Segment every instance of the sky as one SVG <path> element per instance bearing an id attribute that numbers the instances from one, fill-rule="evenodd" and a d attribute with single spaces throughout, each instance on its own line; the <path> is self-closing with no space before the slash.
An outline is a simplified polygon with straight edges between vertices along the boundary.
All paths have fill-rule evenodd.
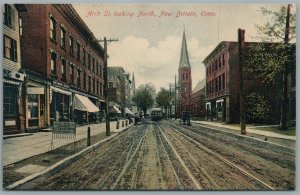
<path id="1" fill-rule="evenodd" d="M 245 29 L 245 41 L 257 41 L 257 31 L 255 24 L 261 25 L 266 22 L 266 18 L 263 17 L 258 10 L 262 7 L 266 7 L 270 9 L 278 9 L 280 4 L 189 4 L 140 4 L 133 3 L 127 4 L 100 3 L 98 4 L 72 4 L 75 9 L 93 33 L 97 39 L 110 38 L 118 39 L 118 42 L 113 42 L 108 45 L 108 66 L 122 66 L 131 76 L 134 71 L 136 87 L 142 84 L 153 83 L 157 91 L 162 87 L 168 88 L 170 83 L 174 83 L 175 75 L 178 71 L 181 47 L 182 36 L 184 29 L 186 35 L 187 45 L 192 72 L 193 89 L 199 81 L 205 78 L 205 67 L 202 62 L 207 55 L 222 41 L 237 41 L 237 32 L 238 28 Z"/>

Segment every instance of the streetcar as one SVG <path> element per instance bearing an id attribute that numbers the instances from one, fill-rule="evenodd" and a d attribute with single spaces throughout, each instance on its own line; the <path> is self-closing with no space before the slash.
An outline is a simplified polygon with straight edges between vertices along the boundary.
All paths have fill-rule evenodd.
<path id="1" fill-rule="evenodd" d="M 150 117 L 152 121 L 158 121 L 162 119 L 162 109 L 160 108 L 154 108 L 152 109 L 151 109 L 150 113 Z"/>

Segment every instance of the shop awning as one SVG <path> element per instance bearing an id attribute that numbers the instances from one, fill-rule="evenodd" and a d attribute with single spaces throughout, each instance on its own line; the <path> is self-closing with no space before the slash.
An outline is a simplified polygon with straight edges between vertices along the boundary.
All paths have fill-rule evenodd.
<path id="1" fill-rule="evenodd" d="M 77 94 L 75 94 L 74 103 L 74 109 L 83 111 L 92 112 L 98 112 L 100 111 L 98 107 L 91 102 L 87 97 Z"/>
<path id="2" fill-rule="evenodd" d="M 110 107 L 110 111 L 111 113 L 115 113 L 119 114 L 122 112 L 114 105 Z"/>
<path id="3" fill-rule="evenodd" d="M 133 115 L 135 114 L 126 107 L 125 108 L 124 112 L 125 110 L 125 114 Z"/>
<path id="4" fill-rule="evenodd" d="M 55 91 L 55 92 L 67 95 L 71 95 L 72 93 L 68 91 L 66 91 L 62 89 L 55 87 L 51 86 L 51 90 Z"/>

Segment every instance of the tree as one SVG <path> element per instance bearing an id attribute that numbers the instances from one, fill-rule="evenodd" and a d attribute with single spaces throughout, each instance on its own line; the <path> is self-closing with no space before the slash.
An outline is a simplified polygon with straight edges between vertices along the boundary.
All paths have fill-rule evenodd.
<path id="1" fill-rule="evenodd" d="M 248 123 L 255 123 L 259 124 L 267 122 L 270 120 L 271 112 L 271 107 L 268 101 L 263 95 L 253 92 L 247 96 L 246 97 L 246 118 Z"/>
<path id="2" fill-rule="evenodd" d="M 287 9 L 284 5 L 278 10 L 269 10 L 265 8 L 261 8 L 260 11 L 265 18 L 267 22 L 262 25 L 256 25 L 259 34 L 259 38 L 265 43 L 253 44 L 249 49 L 249 71 L 251 71 L 257 75 L 257 77 L 261 78 L 266 85 L 278 83 L 282 80 L 282 93 L 281 114 L 280 129 L 286 129 L 288 105 L 287 92 L 288 88 L 287 83 L 287 78 L 289 67 L 291 64 L 295 63 L 296 55 L 296 49 L 295 44 L 289 44 L 290 41 L 295 41 L 296 33 L 296 13 L 290 13 L 290 4 Z"/>
<path id="3" fill-rule="evenodd" d="M 157 94 L 156 99 L 155 99 L 158 106 L 163 108 L 166 112 L 167 109 L 170 105 L 171 97 L 170 93 L 167 89 L 163 88 L 161 88 L 159 92 Z"/>
<path id="4" fill-rule="evenodd" d="M 154 103 L 155 87 L 151 84 L 145 84 L 145 85 L 138 86 L 140 87 L 136 90 L 135 96 L 133 98 L 133 102 L 134 100 L 139 110 L 143 110 L 144 114 L 146 117 L 147 109 L 152 107 Z"/>

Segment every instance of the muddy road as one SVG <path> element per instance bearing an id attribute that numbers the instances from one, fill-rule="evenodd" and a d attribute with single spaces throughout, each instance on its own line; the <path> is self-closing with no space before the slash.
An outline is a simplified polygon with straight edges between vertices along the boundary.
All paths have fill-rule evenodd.
<path id="1" fill-rule="evenodd" d="M 169 121 L 151 122 L 146 120 L 144 123 L 131 127 L 109 141 L 104 143 L 100 147 L 53 174 L 46 174 L 18 187 L 14 190 L 291 190 L 295 188 L 295 152 L 274 147 L 261 143 L 249 140 L 239 139 L 234 136 L 220 132 L 194 126 L 179 126 Z"/>

